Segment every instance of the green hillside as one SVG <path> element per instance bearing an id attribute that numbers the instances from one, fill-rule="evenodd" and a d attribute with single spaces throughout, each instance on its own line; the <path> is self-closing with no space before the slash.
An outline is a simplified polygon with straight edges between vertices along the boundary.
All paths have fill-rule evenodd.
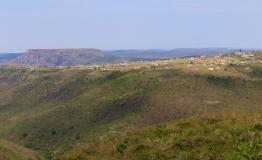
<path id="1" fill-rule="evenodd" d="M 261 115 L 240 115 L 214 116 L 197 117 L 190 118 L 176 122 L 151 127 L 134 132 L 129 132 L 123 135 L 116 134 L 102 140 L 98 140 L 95 142 L 88 145 L 79 147 L 60 159 L 79 159 L 77 160 L 86 159 L 120 160 L 124 159 L 133 160 L 141 159 L 142 160 L 169 160 L 173 159 L 192 160 L 207 160 L 214 159 L 237 160 L 258 160 L 262 159 L 262 119 Z"/>
<path id="2" fill-rule="evenodd" d="M 36 153 L 32 151 L 31 150 L 26 148 L 9 142 L 4 140 L 0 140 L 0 160 L 44 160 L 44 158 L 43 158 Z"/>
<path id="3" fill-rule="evenodd" d="M 193 157 L 200 160 L 210 154 L 210 159 L 223 159 L 227 154 L 231 155 L 244 145 L 255 147 L 254 154 L 261 154 L 261 126 L 262 100 L 261 96 L 262 90 L 262 68 L 259 62 L 261 55 L 257 53 L 252 59 L 241 56 L 212 57 L 193 60 L 187 59 L 181 59 L 155 62 L 154 67 L 143 67 L 132 69 L 131 65 L 147 65 L 148 62 L 115 67 L 91 69 L 80 67 L 54 67 L 0 68 L 0 138 L 24 146 L 42 154 L 48 159 L 64 158 L 81 159 L 127 159 L 165 159 L 189 159 Z M 89 154 L 89 144 L 94 150 Z M 220 132 L 225 140 L 219 140 Z M 135 148 L 141 149 L 141 154 L 137 152 Z M 213 152 L 209 152 L 209 147 L 214 148 Z M 247 121 L 243 120 L 243 116 L 247 116 Z M 224 63 L 218 64 L 217 60 Z M 116 134 L 121 137 L 116 139 Z M 104 148 L 109 145 L 109 149 Z"/>

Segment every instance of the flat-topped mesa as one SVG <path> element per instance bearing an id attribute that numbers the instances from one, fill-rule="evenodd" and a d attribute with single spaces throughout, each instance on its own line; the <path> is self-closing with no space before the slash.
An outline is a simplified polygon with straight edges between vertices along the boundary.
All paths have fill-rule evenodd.
<path id="1" fill-rule="evenodd" d="M 27 50 L 26 54 L 27 53 L 36 54 L 73 54 L 71 53 L 80 54 L 78 53 L 82 54 L 93 53 L 100 54 L 104 54 L 106 53 L 101 50 L 92 48 L 75 48 L 77 49 L 72 48 L 70 49 L 31 49 Z"/>
<path id="2" fill-rule="evenodd" d="M 24 54 L 20 56 L 15 59 L 15 63 L 23 65 L 27 65 L 46 66 L 70 66 L 81 65 L 94 64 L 115 63 L 121 62 L 120 59 L 108 53 L 101 50 L 88 48 L 86 49 L 31 49 L 29 50 Z"/>

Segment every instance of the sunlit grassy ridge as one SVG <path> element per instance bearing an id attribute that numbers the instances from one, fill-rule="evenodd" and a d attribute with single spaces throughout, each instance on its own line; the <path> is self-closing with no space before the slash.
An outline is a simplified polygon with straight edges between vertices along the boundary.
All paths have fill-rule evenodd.
<path id="1" fill-rule="evenodd" d="M 83 144 L 93 144 L 97 141 L 116 134 L 120 134 L 122 138 L 127 138 L 125 133 L 129 131 L 131 138 L 138 133 L 146 132 L 139 140 L 142 144 L 147 138 L 147 130 L 140 130 L 144 127 L 154 126 L 173 122 L 166 128 L 178 128 L 176 122 L 193 116 L 196 118 L 189 121 L 195 135 L 203 130 L 200 116 L 221 115 L 233 113 L 237 119 L 245 113 L 258 118 L 262 112 L 262 101 L 261 97 L 262 89 L 261 66 L 250 64 L 230 64 L 217 71 L 209 71 L 204 68 L 185 67 L 188 63 L 192 65 L 189 60 L 176 60 L 178 68 L 167 68 L 161 67 L 157 68 L 129 70 L 95 70 L 61 67 L 55 68 L 51 67 L 37 68 L 0 68 L 0 138 L 19 144 L 43 154 L 49 159 L 59 158 L 72 153 L 72 157 L 77 158 L 79 153 L 81 158 L 90 157 L 96 159 L 103 158 L 103 146 L 97 146 L 97 153 L 90 155 L 76 149 Z M 132 157 L 133 150 L 127 150 L 127 154 L 113 153 L 105 153 L 111 158 L 128 159 L 142 158 L 137 156 Z M 228 117 L 217 120 L 215 124 L 210 124 L 210 128 L 221 127 L 221 132 L 228 132 L 222 125 L 228 121 Z M 191 148 L 193 157 L 199 150 L 205 156 L 207 152 L 208 141 L 201 147 Z M 245 133 L 246 127 L 253 125 L 253 121 L 247 121 L 246 125 L 238 126 L 237 122 L 225 124 L 232 128 L 236 125 Z M 167 148 L 162 153 L 169 152 L 170 144 L 164 144 L 170 141 L 174 135 L 170 132 L 167 136 L 168 141 L 161 141 Z M 154 154 L 158 148 L 151 148 L 155 143 L 149 143 L 148 153 L 140 155 L 146 157 L 150 153 Z M 122 143 L 120 137 L 119 141 L 105 141 L 111 148 L 114 153 L 115 146 L 110 143 Z M 214 135 L 212 128 L 207 134 L 199 134 L 199 139 Z M 183 155 L 183 150 L 177 149 L 178 159 L 186 159 Z M 221 149 L 221 158 L 226 152 L 224 147 L 216 147 L 216 151 Z M 174 158 L 175 153 L 163 155 L 163 158 Z M 238 145 L 230 141 L 228 148 Z M 215 136 L 211 144 L 218 145 Z M 208 120 L 204 120 L 203 125 L 209 126 Z M 186 140 L 191 135 L 187 134 L 183 135 Z M 158 127 L 154 127 L 148 130 L 156 131 Z M 254 133 L 259 134 L 261 130 L 255 130 Z M 236 147 L 229 151 L 237 151 Z M 192 155 L 185 152 L 186 157 Z M 135 142 L 130 142 L 130 145 L 135 145 Z M 182 145 L 183 141 L 176 141 Z"/>

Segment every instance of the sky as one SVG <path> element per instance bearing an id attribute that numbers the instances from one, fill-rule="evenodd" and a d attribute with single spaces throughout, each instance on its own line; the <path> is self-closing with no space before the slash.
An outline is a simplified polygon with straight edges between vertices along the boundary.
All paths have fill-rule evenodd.
<path id="1" fill-rule="evenodd" d="M 28 49 L 49 48 L 87 48 L 110 49 L 162 49 L 185 48 L 227 47 L 236 48 L 262 48 L 262 0 L 0 0 L 0 52 L 13 52 L 24 51 Z"/>

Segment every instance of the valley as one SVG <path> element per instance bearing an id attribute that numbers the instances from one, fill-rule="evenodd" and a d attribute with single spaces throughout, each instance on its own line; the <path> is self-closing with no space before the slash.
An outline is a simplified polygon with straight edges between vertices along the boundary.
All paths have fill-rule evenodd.
<path id="1" fill-rule="evenodd" d="M 107 160 L 128 159 L 162 160 L 177 159 L 242 159 L 247 151 L 251 159 L 261 159 L 262 126 L 262 101 L 261 97 L 262 89 L 262 54 L 258 52 L 239 52 L 230 54 L 169 59 L 150 61 L 122 62 L 113 64 L 92 64 L 68 66 L 37 66 L 33 65 L 19 66 L 4 66 L 0 68 L 0 139 L 3 139 L 3 145 L 8 142 L 26 148 L 24 152 L 39 153 L 35 158 L 80 160 L 89 159 L 103 159 Z M 11 158 L 16 155 L 15 149 L 7 154 Z"/>

